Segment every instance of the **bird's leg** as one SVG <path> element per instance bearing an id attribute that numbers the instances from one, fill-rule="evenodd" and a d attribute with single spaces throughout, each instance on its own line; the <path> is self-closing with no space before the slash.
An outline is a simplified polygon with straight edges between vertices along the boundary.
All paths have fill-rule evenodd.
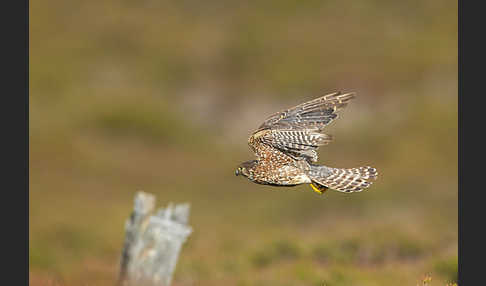
<path id="1" fill-rule="evenodd" d="M 329 189 L 326 187 L 320 188 L 316 186 L 312 183 L 310 185 L 312 189 L 316 192 L 320 194 L 322 194 Z"/>
<path id="2" fill-rule="evenodd" d="M 311 183 L 310 185 L 312 189 L 316 192 L 320 194 L 322 194 L 322 192 L 318 189 Z"/>

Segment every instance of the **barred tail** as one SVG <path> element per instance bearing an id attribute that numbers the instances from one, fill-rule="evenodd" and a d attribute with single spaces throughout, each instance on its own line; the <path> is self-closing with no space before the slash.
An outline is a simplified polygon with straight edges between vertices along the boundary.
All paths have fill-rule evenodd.
<path id="1" fill-rule="evenodd" d="M 323 189 L 328 188 L 343 192 L 359 192 L 368 187 L 372 184 L 371 179 L 375 180 L 378 174 L 376 169 L 368 166 L 356 168 L 346 169 L 332 168 L 324 166 L 312 165 L 308 174 L 314 184 Z"/>

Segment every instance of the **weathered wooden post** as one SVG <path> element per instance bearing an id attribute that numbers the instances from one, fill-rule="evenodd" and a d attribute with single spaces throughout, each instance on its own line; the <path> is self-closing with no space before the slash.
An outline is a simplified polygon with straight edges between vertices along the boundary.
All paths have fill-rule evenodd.
<path id="1" fill-rule="evenodd" d="M 167 208 L 161 208 L 154 215 L 153 212 L 155 205 L 155 197 L 150 194 L 142 192 L 138 192 L 135 197 L 134 209 L 130 217 L 126 222 L 125 227 L 125 240 L 122 252 L 120 273 L 118 285 L 123 286 L 143 285 L 158 286 L 169 286 L 171 282 L 181 247 L 192 231 L 191 227 L 187 225 L 188 221 L 190 204 L 178 204 L 174 206 L 170 203 Z"/>

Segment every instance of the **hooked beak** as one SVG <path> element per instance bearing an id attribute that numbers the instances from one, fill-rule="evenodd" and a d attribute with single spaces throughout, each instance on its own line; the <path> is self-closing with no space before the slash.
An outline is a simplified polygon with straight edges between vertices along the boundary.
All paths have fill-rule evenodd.
<path id="1" fill-rule="evenodd" d="M 238 176 L 240 174 L 239 169 L 236 169 L 235 174 L 235 176 Z"/>

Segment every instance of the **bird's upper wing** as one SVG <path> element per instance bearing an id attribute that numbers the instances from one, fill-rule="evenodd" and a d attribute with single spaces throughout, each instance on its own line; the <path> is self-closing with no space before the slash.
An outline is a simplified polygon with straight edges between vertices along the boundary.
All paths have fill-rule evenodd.
<path id="1" fill-rule="evenodd" d="M 349 101 L 356 96 L 354 93 L 345 93 L 335 92 L 301 104 L 291 108 L 274 114 L 267 118 L 259 128 L 254 133 L 251 142 L 256 139 L 296 158 L 304 158 L 313 162 L 317 161 L 317 150 L 319 146 L 325 145 L 332 141 L 332 136 L 322 133 L 323 128 L 337 117 L 337 112 L 346 106 Z"/>

